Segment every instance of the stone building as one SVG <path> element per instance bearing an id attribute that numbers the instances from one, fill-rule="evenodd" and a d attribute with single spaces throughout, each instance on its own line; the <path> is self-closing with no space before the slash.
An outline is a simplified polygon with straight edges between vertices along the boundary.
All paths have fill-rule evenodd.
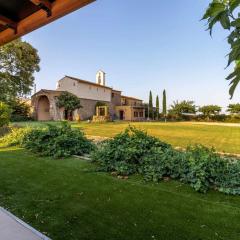
<path id="1" fill-rule="evenodd" d="M 100 103 L 108 106 L 109 112 L 111 119 L 115 120 L 115 119 L 131 121 L 141 121 L 145 120 L 145 110 L 141 99 L 131 97 L 123 96 L 121 91 L 112 88 L 107 86 L 106 85 L 105 73 L 102 71 L 98 71 L 96 75 L 96 83 L 84 80 L 69 76 L 65 76 L 57 82 L 56 90 L 49 90 L 43 89 L 34 94 L 31 99 L 33 110 L 33 115 L 35 119 L 40 121 L 59 120 L 63 120 L 67 117 L 64 108 L 57 108 L 57 100 L 59 95 L 64 92 L 70 92 L 80 98 L 82 108 L 75 110 L 72 114 L 73 120 L 78 116 L 83 120 L 92 119 L 96 112 L 96 104 Z"/>

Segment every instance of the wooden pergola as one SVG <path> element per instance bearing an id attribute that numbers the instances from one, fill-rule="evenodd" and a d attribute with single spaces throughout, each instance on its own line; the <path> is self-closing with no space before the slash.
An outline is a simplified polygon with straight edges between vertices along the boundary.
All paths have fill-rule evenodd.
<path id="1" fill-rule="evenodd" d="M 24 35 L 61 17 L 78 9 L 96 0 L 0 0 L 0 46 L 15 39 Z"/>

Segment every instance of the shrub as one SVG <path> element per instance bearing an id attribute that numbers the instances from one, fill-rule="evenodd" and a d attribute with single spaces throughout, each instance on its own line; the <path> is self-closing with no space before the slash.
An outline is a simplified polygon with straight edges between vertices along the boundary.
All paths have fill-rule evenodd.
<path id="1" fill-rule="evenodd" d="M 13 121 L 17 122 L 18 121 L 28 121 L 33 119 L 30 116 L 30 105 L 29 105 L 25 102 L 18 100 L 16 100 L 12 102 L 10 106 L 11 106 L 12 112 L 11 111 L 11 116 L 10 120 Z"/>
<path id="2" fill-rule="evenodd" d="M 120 173 L 124 167 L 124 173 L 135 173 L 137 170 L 136 166 L 140 164 L 144 156 L 151 152 L 153 148 L 157 147 L 163 149 L 171 147 L 170 145 L 162 142 L 158 139 L 154 137 L 148 135 L 144 132 L 135 128 L 130 126 L 123 132 L 117 135 L 112 139 L 105 141 L 99 149 L 93 153 L 92 157 L 93 161 L 99 162 L 101 169 L 108 171 L 116 171 Z"/>
<path id="3" fill-rule="evenodd" d="M 233 115 L 228 115 L 225 121 L 227 122 L 234 123 L 240 123 L 240 115 L 238 114 L 233 114 L 235 115 L 231 114 Z"/>
<path id="4" fill-rule="evenodd" d="M 10 130 L 9 126 L 2 126 L 4 127 L 0 127 L 0 138 L 9 133 L 10 131 Z"/>
<path id="5" fill-rule="evenodd" d="M 154 149 L 154 151 L 148 155 L 146 155 L 143 159 L 142 164 L 140 167 L 140 171 L 139 171 L 143 176 L 145 181 L 152 181 L 157 182 L 161 180 L 165 177 L 170 177 L 174 179 L 177 179 L 184 180 L 189 170 L 189 165 L 187 161 L 183 152 L 177 151 L 171 148 L 168 148 L 163 151 L 160 149 Z"/>
<path id="6" fill-rule="evenodd" d="M 11 113 L 10 109 L 8 105 L 2 102 L 0 102 L 0 127 L 7 125 L 8 125 L 8 124 L 10 120 L 10 113 Z"/>
<path id="7" fill-rule="evenodd" d="M 213 150 L 200 145 L 189 146 L 185 152 L 176 150 L 171 147 L 171 145 L 165 143 L 156 138 L 150 136 L 138 129 L 130 127 L 122 133 L 110 140 L 105 141 L 101 147 L 94 152 L 92 156 L 93 160 L 99 164 L 101 170 L 106 171 L 113 171 L 121 175 L 129 175 L 135 173 L 140 173 L 143 177 L 145 181 L 152 181 L 157 182 L 161 180 L 165 177 L 176 179 L 189 184 L 197 191 L 205 193 L 208 189 L 213 188 L 228 194 L 240 194 L 240 161 L 235 159 L 222 157 Z"/>
<path id="8" fill-rule="evenodd" d="M 0 139 L 0 143 L 4 145 L 5 146 L 11 146 L 22 145 L 24 137 L 32 131 L 32 129 L 27 127 L 28 128 L 22 128 L 10 127 L 9 129 L 9 133 L 1 138 Z"/>
<path id="9" fill-rule="evenodd" d="M 68 120 L 72 120 L 72 114 L 71 114 L 73 111 L 82 107 L 80 103 L 80 99 L 75 95 L 71 93 L 67 92 L 62 92 L 60 96 L 57 97 L 57 103 L 56 103 L 59 108 L 64 108 L 64 109 L 67 113 L 67 118 Z"/>
<path id="10" fill-rule="evenodd" d="M 53 156 L 58 158 L 63 157 L 67 157 L 73 155 L 82 155 L 86 153 L 90 153 L 90 151 L 94 149 L 94 144 L 85 137 L 83 132 L 77 129 L 71 129 L 71 127 L 68 123 L 64 122 L 60 126 L 48 125 L 48 127 L 44 129 L 33 129 L 23 137 L 22 145 L 26 148 L 41 155 L 48 156 Z"/>

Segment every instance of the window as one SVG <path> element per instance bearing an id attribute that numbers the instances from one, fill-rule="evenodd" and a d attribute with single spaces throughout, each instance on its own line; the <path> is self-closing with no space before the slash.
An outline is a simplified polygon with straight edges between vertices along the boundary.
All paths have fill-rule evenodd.
<path id="1" fill-rule="evenodd" d="M 114 97 L 114 93 L 112 91 L 112 99 Z"/>
<path id="2" fill-rule="evenodd" d="M 143 112 L 139 112 L 139 117 L 143 117 Z"/>
<path id="3" fill-rule="evenodd" d="M 98 92 L 98 87 L 97 90 Z"/>
<path id="4" fill-rule="evenodd" d="M 138 112 L 135 111 L 134 113 L 134 117 L 138 117 Z"/>
<path id="5" fill-rule="evenodd" d="M 91 90 L 91 86 L 89 86 L 89 90 Z"/>
<path id="6" fill-rule="evenodd" d="M 73 86 L 75 86 L 75 82 L 73 82 Z"/>

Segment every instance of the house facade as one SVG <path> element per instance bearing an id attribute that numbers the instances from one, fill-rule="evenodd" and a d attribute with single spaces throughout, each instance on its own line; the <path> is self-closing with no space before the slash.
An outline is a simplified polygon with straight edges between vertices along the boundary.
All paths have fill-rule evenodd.
<path id="1" fill-rule="evenodd" d="M 34 94 L 31 99 L 32 100 L 33 114 L 34 118 L 39 121 L 58 120 L 63 120 L 66 118 L 65 109 L 57 107 L 57 98 L 64 92 L 68 92 L 77 96 L 81 102 L 82 108 L 75 110 L 72 114 L 73 119 L 76 119 L 78 115 L 81 120 L 91 119 L 96 113 L 96 104 L 100 103 L 108 106 L 110 118 L 114 120 L 116 119 L 130 121 L 143 121 L 145 118 L 145 111 L 141 99 L 131 97 L 123 96 L 121 91 L 112 88 L 107 86 L 106 85 L 105 73 L 102 71 L 98 71 L 96 75 L 96 83 L 69 76 L 65 76 L 57 82 L 56 90 L 51 90 L 43 89 Z"/>

